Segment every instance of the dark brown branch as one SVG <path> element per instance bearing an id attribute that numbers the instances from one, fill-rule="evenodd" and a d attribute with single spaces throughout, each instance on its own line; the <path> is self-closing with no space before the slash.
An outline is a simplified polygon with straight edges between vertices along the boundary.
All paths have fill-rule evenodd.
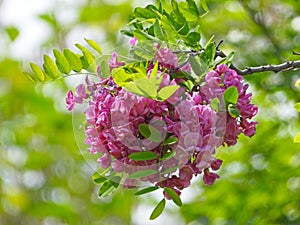
<path id="1" fill-rule="evenodd" d="M 236 71 L 238 74 L 243 76 L 261 72 L 272 72 L 279 73 L 277 72 L 287 71 L 295 69 L 300 68 L 300 60 L 295 60 L 297 61 L 288 61 L 281 64 L 273 65 L 264 65 L 256 67 L 247 67 L 244 69 L 240 69 L 233 64 L 231 64 L 230 68 Z M 225 53 L 221 51 L 217 51 L 216 54 L 217 58 L 218 57 L 224 58 L 227 57 Z"/>

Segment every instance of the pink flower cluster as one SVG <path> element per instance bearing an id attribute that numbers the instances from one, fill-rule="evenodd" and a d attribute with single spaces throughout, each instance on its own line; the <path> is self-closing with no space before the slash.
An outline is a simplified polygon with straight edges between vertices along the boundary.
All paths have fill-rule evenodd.
<path id="1" fill-rule="evenodd" d="M 252 97 L 252 93 L 246 93 L 249 86 L 248 84 L 243 84 L 243 80 L 242 76 L 238 75 L 237 72 L 229 68 L 226 65 L 222 64 L 217 66 L 215 70 L 210 71 L 205 78 L 205 85 L 200 88 L 200 92 L 202 99 L 209 103 L 213 99 L 217 97 L 222 103 L 222 95 L 224 94 L 225 90 L 232 86 L 236 87 L 239 95 L 238 100 L 236 106 L 240 113 L 240 117 L 237 119 L 230 116 L 226 113 L 226 128 L 224 134 L 224 141 L 228 146 L 235 145 L 237 142 L 238 136 L 242 133 L 248 137 L 252 137 L 256 132 L 256 126 L 257 122 L 249 121 L 258 113 L 258 108 L 254 105 L 250 103 Z"/>
<path id="2" fill-rule="evenodd" d="M 202 173 L 204 183 L 211 186 L 219 176 L 214 172 L 220 168 L 223 161 L 214 157 L 215 149 L 220 146 L 227 144 L 228 146 L 236 144 L 238 136 L 242 133 L 250 137 L 254 135 L 257 122 L 250 121 L 257 112 L 257 107 L 250 103 L 252 95 L 247 92 L 248 85 L 243 83 L 242 77 L 225 65 L 219 65 L 205 76 L 205 84 L 200 87 L 199 91 L 189 92 L 182 87 L 177 90 L 171 97 L 164 101 L 155 100 L 134 94 L 116 85 L 112 77 L 105 79 L 100 78 L 99 82 L 92 82 L 86 77 L 86 84 L 81 84 L 76 88 L 76 92 L 69 91 L 66 100 L 68 110 L 73 110 L 75 102 L 81 104 L 85 98 L 88 103 L 88 107 L 85 112 L 87 124 L 85 130 L 86 138 L 85 143 L 90 146 L 89 151 L 93 154 L 102 154 L 98 161 L 102 168 L 111 168 L 116 172 L 123 172 L 130 175 L 140 171 L 157 171 L 139 179 L 127 178 L 123 186 L 128 188 L 137 186 L 140 181 L 150 182 L 157 186 L 173 188 L 179 195 L 181 190 L 189 186 L 192 178 Z M 159 64 L 159 76 L 164 71 L 160 88 L 175 84 L 181 85 L 182 79 L 178 79 L 167 72 L 178 67 L 178 58 L 170 49 L 158 47 L 157 54 L 153 62 L 149 63 L 148 73 L 150 73 L 156 60 Z M 240 116 L 236 118 L 231 117 L 226 111 L 216 111 L 211 108 L 210 103 L 214 98 L 218 98 L 222 107 L 222 97 L 225 90 L 232 86 L 236 86 L 239 94 L 236 106 L 240 112 Z M 149 124 L 161 133 L 161 141 L 150 140 L 141 134 L 139 128 L 140 124 Z M 130 154 L 147 151 L 157 154 L 149 160 L 133 160 Z M 117 54 L 114 52 L 112 60 L 108 60 L 111 70 L 127 64 L 117 61 Z M 188 63 L 183 69 L 190 73 L 191 68 Z M 172 139 L 177 141 L 167 144 L 166 141 Z M 169 199 L 168 193 L 164 193 L 165 197 Z M 169 153 L 173 153 L 171 157 L 167 157 Z"/>

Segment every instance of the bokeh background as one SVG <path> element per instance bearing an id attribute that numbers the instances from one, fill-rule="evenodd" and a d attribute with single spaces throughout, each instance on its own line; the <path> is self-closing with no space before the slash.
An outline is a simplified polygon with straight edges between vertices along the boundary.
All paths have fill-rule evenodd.
<path id="1" fill-rule="evenodd" d="M 184 204 L 180 209 L 168 203 L 166 211 L 156 221 L 148 221 L 149 216 L 161 194 L 151 194 L 140 197 L 132 197 L 132 191 L 118 190 L 113 196 L 102 199 L 97 198 L 97 186 L 92 182 L 91 177 L 94 171 L 89 161 L 82 154 L 74 136 L 72 120 L 72 115 L 65 109 L 64 102 L 66 90 L 75 87 L 74 79 L 65 79 L 45 84 L 34 84 L 21 73 L 28 68 L 29 61 L 42 63 L 42 54 L 51 53 L 51 49 L 73 48 L 75 43 L 84 43 L 84 38 L 93 39 L 99 43 L 105 51 L 110 52 L 113 47 L 119 46 L 127 42 L 127 38 L 122 36 L 119 31 L 129 20 L 133 7 L 147 5 L 145 1 L 120 0 L 116 1 L 100 0 L 0 0 L 0 225 L 140 225 L 144 224 L 205 225 L 264 225 L 268 224 L 285 225 L 300 225 L 300 144 L 293 144 L 293 138 L 300 129 L 299 116 L 293 105 L 300 100 L 300 92 L 294 86 L 295 81 L 300 78 L 300 70 L 278 73 L 262 73 L 244 77 L 250 83 L 254 101 L 259 107 L 259 114 L 256 118 L 259 122 L 257 133 L 252 139 L 240 137 L 239 143 L 233 147 L 219 149 L 217 155 L 225 161 L 219 172 L 221 178 L 212 186 L 204 186 L 201 177 L 197 177 L 190 188 L 184 191 L 182 197 Z M 236 56 L 234 62 L 241 67 L 283 62 L 289 60 L 298 60 L 300 56 L 291 54 L 292 51 L 300 52 L 300 3 L 295 0 L 207 0 L 210 11 L 201 22 L 203 41 L 214 35 L 217 42 L 224 41 L 221 47 L 225 52 L 236 51 Z"/>

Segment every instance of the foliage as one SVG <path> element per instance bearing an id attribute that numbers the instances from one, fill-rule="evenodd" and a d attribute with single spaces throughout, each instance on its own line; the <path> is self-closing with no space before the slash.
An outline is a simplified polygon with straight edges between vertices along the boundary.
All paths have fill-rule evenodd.
<path id="1" fill-rule="evenodd" d="M 51 90 L 51 98 L 45 96 L 39 87 L 34 88 L 21 76 L 17 61 L 1 58 L 1 79 L 0 104 L 1 132 L 0 182 L 1 188 L 0 219 L 3 224 L 40 224 L 44 223 L 67 224 L 139 224 L 137 215 L 138 207 L 153 205 L 152 191 L 147 198 L 133 199 L 126 193 L 116 193 L 112 199 L 95 201 L 88 198 L 94 189 L 89 180 L 90 172 L 86 173 L 81 169 L 86 167 L 86 163 L 78 153 L 74 141 L 70 115 L 65 114 L 57 105 L 62 96 L 54 97 L 67 90 L 63 81 L 56 81 Z M 225 163 L 219 174 L 225 179 L 221 179 L 212 187 L 206 187 L 195 181 L 192 186 L 192 191 L 183 192 L 183 206 L 179 209 L 167 209 L 163 215 L 169 216 L 168 221 L 175 219 L 177 224 L 299 224 L 299 145 L 291 143 L 299 128 L 299 120 L 293 107 L 299 100 L 299 92 L 292 86 L 300 74 L 296 70 L 276 74 L 272 73 L 256 74 L 244 77 L 251 84 L 254 94 L 253 99 L 260 109 L 257 135 L 251 140 L 240 137 L 238 145 L 220 153 Z M 298 56 L 290 54 L 291 51 L 299 51 L 299 34 L 294 25 L 300 9 L 296 1 L 224 1 L 206 0 L 210 13 L 200 20 L 201 38 L 204 43 L 214 34 L 216 43 L 223 39 L 222 49 L 226 52 L 236 51 L 234 62 L 241 67 L 281 62 L 287 60 L 298 59 Z M 102 29 L 108 31 L 107 40 L 115 43 L 124 39 L 117 38 L 116 31 L 123 27 L 131 11 L 130 3 L 115 7 L 101 1 L 90 1 L 79 10 L 80 17 L 76 24 L 88 27 L 103 25 Z M 65 37 L 75 26 L 66 27 L 57 20 L 56 26 L 61 27 L 53 32 L 46 46 L 66 46 Z M 30 187 L 23 182 L 31 170 L 42 172 L 47 182 L 40 186 Z M 59 193 L 59 196 L 67 196 L 58 187 L 68 191 L 73 196 L 63 203 L 56 201 L 50 193 Z M 25 164 L 11 157 L 26 153 Z M 10 38 L 1 27 L 0 31 L 4 38 Z M 33 126 L 29 126 L 28 121 L 36 121 Z M 10 146 L 17 146 L 19 150 L 11 150 Z M 164 224 L 163 217 L 156 219 Z M 62 167 L 61 160 L 68 163 Z M 32 115 L 36 116 L 37 120 L 32 120 Z M 19 178 L 12 180 L 7 177 Z M 164 7 L 170 8 L 167 3 Z"/>

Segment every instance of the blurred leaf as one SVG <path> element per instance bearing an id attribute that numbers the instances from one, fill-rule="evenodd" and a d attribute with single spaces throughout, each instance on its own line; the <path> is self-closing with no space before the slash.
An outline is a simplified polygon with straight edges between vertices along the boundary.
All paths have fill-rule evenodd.
<path id="1" fill-rule="evenodd" d="M 295 87 L 300 87 L 300 79 L 298 79 L 295 84 Z"/>
<path id="2" fill-rule="evenodd" d="M 105 197 L 110 195 L 115 191 L 119 184 L 119 183 L 111 181 L 112 180 L 107 180 L 107 181 L 103 183 L 103 184 L 100 188 L 98 193 L 99 197 Z"/>
<path id="3" fill-rule="evenodd" d="M 165 187 L 167 188 L 164 188 L 165 191 L 171 199 L 172 199 L 174 203 L 180 207 L 182 206 L 182 202 L 179 195 L 171 188 Z"/>
<path id="4" fill-rule="evenodd" d="M 149 124 L 143 123 L 138 125 L 140 126 L 138 127 L 139 131 L 143 136 L 144 137 L 149 140 L 153 142 L 161 142 L 162 140 L 162 133 L 157 129 L 153 126 Z"/>
<path id="5" fill-rule="evenodd" d="M 177 151 L 168 150 L 167 151 L 161 159 L 161 161 L 167 160 L 175 156 L 176 152 Z"/>
<path id="6" fill-rule="evenodd" d="M 137 161 L 152 160 L 157 158 L 158 157 L 157 154 L 151 151 L 144 151 L 140 152 L 135 152 L 129 155 L 128 158 L 129 158 L 133 160 Z"/>
<path id="7" fill-rule="evenodd" d="M 171 137 L 169 138 L 163 142 L 163 145 L 169 145 L 174 144 L 178 142 L 178 138 L 176 137 Z"/>
<path id="8" fill-rule="evenodd" d="M 9 37 L 12 42 L 16 40 L 19 35 L 19 33 L 20 33 L 18 28 L 14 26 L 8 26 L 4 28 L 6 29 L 5 30 Z"/>
<path id="9" fill-rule="evenodd" d="M 43 14 L 39 15 L 39 18 L 44 21 L 46 22 L 53 27 L 57 27 L 57 21 L 53 13 L 49 14 Z"/>
<path id="10" fill-rule="evenodd" d="M 295 106 L 294 106 L 297 111 L 300 112 L 300 103 L 296 103 Z"/>
<path id="11" fill-rule="evenodd" d="M 154 209 L 151 214 L 149 219 L 152 220 L 153 220 L 160 216 L 163 211 L 165 207 L 166 201 L 165 199 L 162 199 Z"/>
<path id="12" fill-rule="evenodd" d="M 100 184 L 107 180 L 107 176 L 108 178 L 107 174 L 111 168 L 103 169 L 102 168 L 98 170 L 93 174 L 92 179 L 95 183 Z"/>
<path id="13" fill-rule="evenodd" d="M 141 195 L 152 192 L 160 188 L 157 186 L 151 186 L 153 187 L 148 187 L 140 190 L 134 193 L 134 195 Z"/>
<path id="14" fill-rule="evenodd" d="M 152 175 L 156 174 L 159 171 L 153 170 L 141 170 L 130 174 L 128 178 L 131 179 L 136 179 Z"/>
<path id="15" fill-rule="evenodd" d="M 294 143 L 300 143 L 300 132 L 295 136 L 294 141 Z"/>
<path id="16" fill-rule="evenodd" d="M 85 40 L 89 45 L 90 46 L 100 54 L 102 54 L 102 50 L 100 46 L 99 47 L 98 43 L 93 40 L 87 39 L 85 37 Z"/>

